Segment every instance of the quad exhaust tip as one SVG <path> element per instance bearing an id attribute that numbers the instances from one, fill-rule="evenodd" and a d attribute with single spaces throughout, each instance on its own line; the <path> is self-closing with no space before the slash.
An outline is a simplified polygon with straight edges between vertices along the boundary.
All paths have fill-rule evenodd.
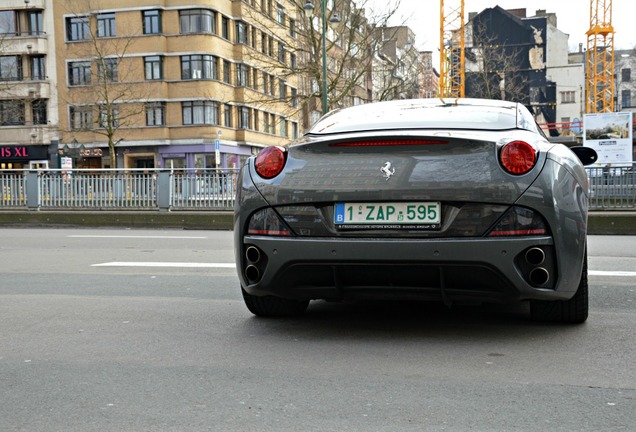
<path id="1" fill-rule="evenodd" d="M 254 265 L 248 265 L 245 270 L 245 276 L 248 282 L 251 284 L 258 282 L 258 281 L 260 277 L 260 272 L 258 268 Z"/>
<path id="2" fill-rule="evenodd" d="M 536 266 L 542 265 L 545 260 L 545 253 L 542 249 L 537 247 L 533 247 L 528 250 L 525 255 L 525 259 L 527 263 Z"/>
<path id="3" fill-rule="evenodd" d="M 529 275 L 529 279 L 533 286 L 543 286 L 549 281 L 550 277 L 549 272 L 545 268 L 541 267 L 536 267 L 530 271 Z"/>
<path id="4" fill-rule="evenodd" d="M 261 255 L 260 251 L 257 247 L 253 246 L 249 246 L 247 249 L 245 254 L 246 258 L 250 263 L 254 264 L 259 262 L 261 258 Z"/>

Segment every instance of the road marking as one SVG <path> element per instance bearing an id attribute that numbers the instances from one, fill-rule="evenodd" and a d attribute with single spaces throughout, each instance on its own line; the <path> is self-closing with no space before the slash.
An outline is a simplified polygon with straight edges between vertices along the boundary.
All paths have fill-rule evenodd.
<path id="1" fill-rule="evenodd" d="M 587 273 L 592 276 L 609 276 L 630 277 L 636 277 L 636 272 L 620 271 L 603 271 L 591 270 Z"/>
<path id="2" fill-rule="evenodd" d="M 133 235 L 69 235 L 68 238 L 120 238 L 143 239 L 208 239 L 204 236 L 155 236 L 147 235 L 149 236 Z"/>
<path id="3" fill-rule="evenodd" d="M 236 267 L 234 263 L 200 263 L 178 262 L 108 262 L 104 263 L 92 264 L 93 267 L 169 267 L 192 268 L 234 268 Z"/>

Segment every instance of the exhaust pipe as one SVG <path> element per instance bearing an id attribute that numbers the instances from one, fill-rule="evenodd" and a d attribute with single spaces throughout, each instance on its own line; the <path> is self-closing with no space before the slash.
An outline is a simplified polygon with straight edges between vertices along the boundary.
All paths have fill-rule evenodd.
<path id="1" fill-rule="evenodd" d="M 249 246 L 251 247 L 248 247 L 245 254 L 248 261 L 253 264 L 257 263 L 260 259 L 261 258 L 261 254 L 258 248 L 254 246 Z"/>
<path id="2" fill-rule="evenodd" d="M 525 255 L 525 259 L 527 263 L 536 266 L 540 265 L 544 262 L 545 258 L 545 253 L 542 249 L 537 247 L 533 247 L 528 250 Z"/>
<path id="3" fill-rule="evenodd" d="M 250 284 L 257 283 L 260 278 L 260 272 L 258 268 L 254 265 L 248 265 L 245 270 L 245 276 L 247 280 Z"/>
<path id="4" fill-rule="evenodd" d="M 529 279 L 532 285 L 537 286 L 541 286 L 547 283 L 550 277 L 548 271 L 542 267 L 538 267 L 531 270 L 529 274 Z"/>

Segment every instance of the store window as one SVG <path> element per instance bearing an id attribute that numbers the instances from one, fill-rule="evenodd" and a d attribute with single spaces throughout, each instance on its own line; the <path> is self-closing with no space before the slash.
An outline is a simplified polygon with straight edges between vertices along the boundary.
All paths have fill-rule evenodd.
<path id="1" fill-rule="evenodd" d="M 201 169 L 206 168 L 216 168 L 216 162 L 214 154 L 195 154 L 194 157 L 195 168 Z"/>

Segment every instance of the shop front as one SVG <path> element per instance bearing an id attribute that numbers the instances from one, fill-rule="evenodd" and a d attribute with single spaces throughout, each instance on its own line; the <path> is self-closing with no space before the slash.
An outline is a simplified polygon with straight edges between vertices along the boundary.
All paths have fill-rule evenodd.
<path id="1" fill-rule="evenodd" d="M 0 145 L 0 170 L 25 169 L 42 169 L 49 168 L 49 145 Z"/>
<path id="2" fill-rule="evenodd" d="M 162 146 L 158 148 L 159 167 L 163 168 L 179 170 L 188 169 L 237 169 L 252 153 L 251 146 L 226 144 L 220 143 L 184 145 L 174 145 Z"/>

